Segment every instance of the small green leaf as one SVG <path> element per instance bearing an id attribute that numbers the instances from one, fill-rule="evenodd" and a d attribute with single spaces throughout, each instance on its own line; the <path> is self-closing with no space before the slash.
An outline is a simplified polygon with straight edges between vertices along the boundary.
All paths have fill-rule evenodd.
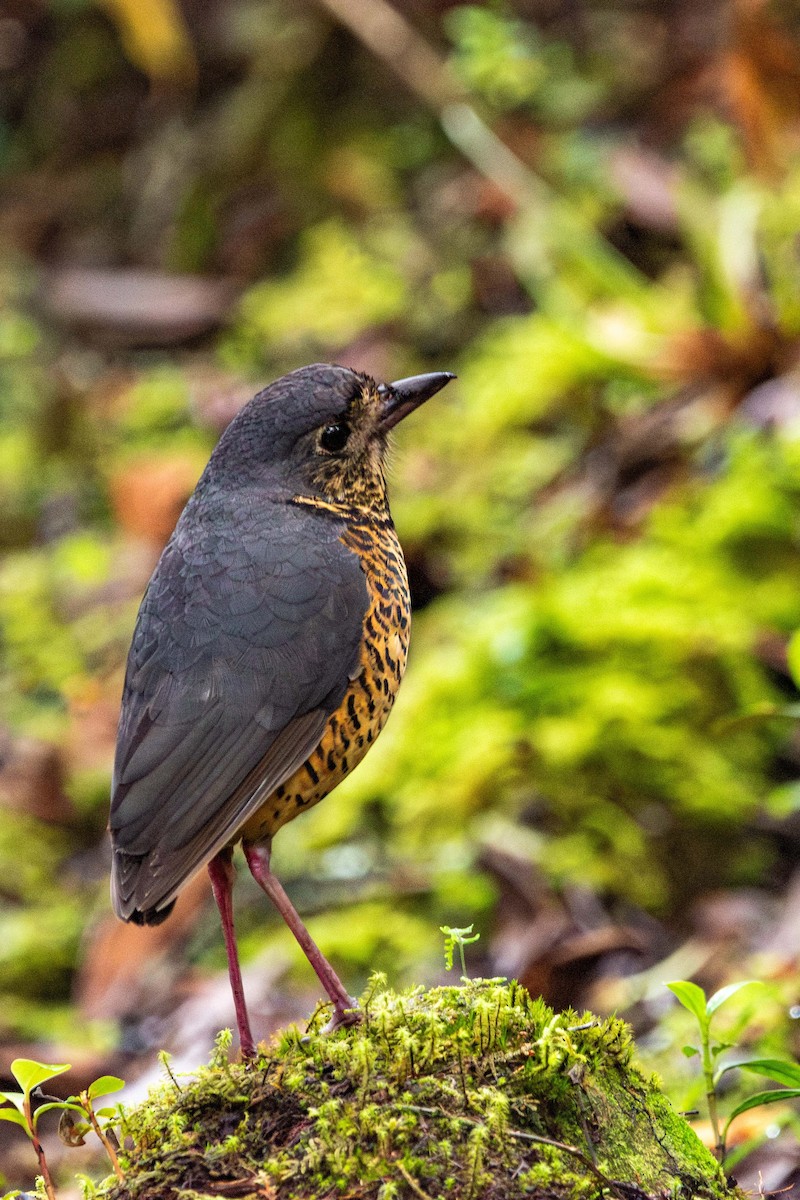
<path id="1" fill-rule="evenodd" d="M 719 1072 L 720 1077 L 728 1071 L 735 1069 L 747 1070 L 786 1085 L 794 1089 L 800 1088 L 800 1064 L 780 1060 L 768 1059 L 748 1059 L 727 1063 Z"/>
<path id="2" fill-rule="evenodd" d="M 757 980 L 747 980 L 731 984 L 715 992 L 708 1000 L 706 1006 L 706 1010 L 709 1017 L 731 997 L 744 988 L 753 985 L 761 985 L 761 981 Z"/>
<path id="3" fill-rule="evenodd" d="M 39 1106 L 36 1110 L 34 1116 L 37 1117 L 41 1114 L 55 1109 L 76 1112 L 82 1116 L 86 1115 L 83 1107 L 70 1101 L 53 1100 Z"/>
<path id="4" fill-rule="evenodd" d="M 30 1135 L 24 1115 L 15 1108 L 0 1108 L 0 1120 L 3 1120 L 20 1125 L 30 1138 Z"/>
<path id="5" fill-rule="evenodd" d="M 64 1101 L 53 1101 L 44 1104 L 38 1107 L 33 1115 L 33 1122 L 34 1128 L 36 1128 L 40 1117 L 49 1111 L 56 1109 L 63 1111 L 74 1111 L 84 1115 L 84 1110 L 78 1106 Z"/>
<path id="6" fill-rule="evenodd" d="M 90 1099 L 95 1099 L 112 1093 L 120 1090 L 125 1087 L 125 1081 L 118 1077 L 111 1075 L 107 1075 L 99 1078 L 92 1083 L 88 1089 L 88 1095 Z"/>
<path id="7" fill-rule="evenodd" d="M 30 1094 L 36 1086 L 69 1070 L 70 1064 L 45 1064 L 32 1060 L 19 1058 L 12 1061 L 11 1066 L 12 1073 L 26 1095 Z"/>
<path id="8" fill-rule="evenodd" d="M 708 1019 L 706 1007 L 706 995 L 702 988 L 689 981 L 673 981 L 666 983 L 666 987 L 674 994 L 683 1007 L 692 1013 L 700 1023 L 701 1028 L 705 1028 Z"/>
<path id="9" fill-rule="evenodd" d="M 698 1048 L 690 1045 L 686 1045 L 682 1047 L 682 1051 L 683 1055 L 689 1058 L 699 1055 L 700 1052 Z"/>
<path id="10" fill-rule="evenodd" d="M 711 1054 L 714 1059 L 726 1050 L 731 1049 L 735 1043 L 719 1043 L 711 1046 Z"/>
<path id="11" fill-rule="evenodd" d="M 95 1110 L 95 1115 L 102 1118 L 119 1120 L 120 1115 L 118 1107 L 108 1106 Z"/>
<path id="12" fill-rule="evenodd" d="M 25 1097 L 22 1093 L 10 1093 L 0 1092 L 0 1097 L 8 1101 L 15 1106 L 18 1111 L 23 1112 Z"/>
<path id="13" fill-rule="evenodd" d="M 800 1088 L 782 1089 L 759 1092 L 749 1097 L 737 1106 L 730 1115 L 725 1127 L 725 1137 L 732 1122 L 741 1114 L 751 1109 L 776 1102 L 800 1097 Z"/>

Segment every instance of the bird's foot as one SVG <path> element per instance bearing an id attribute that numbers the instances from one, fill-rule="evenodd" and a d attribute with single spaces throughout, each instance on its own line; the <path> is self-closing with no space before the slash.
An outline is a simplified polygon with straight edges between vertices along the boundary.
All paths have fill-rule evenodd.
<path id="1" fill-rule="evenodd" d="M 332 1015 L 330 1019 L 320 1032 L 326 1035 L 332 1033 L 340 1028 L 356 1025 L 362 1023 L 363 1015 L 355 998 L 349 997 L 349 1004 L 336 1004 Z"/>
<path id="2" fill-rule="evenodd" d="M 320 1030 L 320 1034 L 326 1036 L 339 1029 L 360 1024 L 363 1020 L 363 1015 L 355 998 L 348 998 L 347 1003 L 335 1004 L 333 1013 L 330 1019 Z M 311 1042 L 311 1033 L 306 1033 L 300 1040 L 304 1043 Z"/>
<path id="3" fill-rule="evenodd" d="M 240 1029 L 240 1050 L 241 1058 L 244 1063 L 252 1063 L 257 1057 L 257 1049 L 255 1044 L 252 1039 L 252 1035 L 249 1039 Z"/>

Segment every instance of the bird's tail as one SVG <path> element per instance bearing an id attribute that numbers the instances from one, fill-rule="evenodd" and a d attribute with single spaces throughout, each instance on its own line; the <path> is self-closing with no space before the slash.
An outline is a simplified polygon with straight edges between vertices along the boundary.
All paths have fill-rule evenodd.
<path id="1" fill-rule="evenodd" d="M 159 910 L 154 908 L 144 911 L 138 910 L 134 910 L 128 918 L 124 918 L 134 924 L 142 926 L 151 926 L 161 924 L 171 913 L 177 901 L 173 900 L 167 905 Z"/>
<path id="2" fill-rule="evenodd" d="M 137 885 L 142 865 L 149 856 L 130 854 L 115 848 L 113 854 L 113 860 L 111 878 L 111 898 L 115 913 L 121 919 L 139 925 L 159 925 L 171 914 L 175 904 L 175 898 L 160 905 L 141 907 L 136 902 Z"/>

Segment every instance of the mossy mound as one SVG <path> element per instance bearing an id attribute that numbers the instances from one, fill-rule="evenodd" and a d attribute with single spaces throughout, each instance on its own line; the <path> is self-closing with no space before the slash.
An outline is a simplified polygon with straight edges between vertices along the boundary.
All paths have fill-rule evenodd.
<path id="1" fill-rule="evenodd" d="M 290 1029 L 253 1064 L 228 1063 L 225 1038 L 210 1063 L 190 1083 L 167 1081 L 126 1118 L 126 1131 L 132 1140 L 125 1183 L 108 1193 L 113 1200 L 182 1200 L 221 1196 L 305 1200 L 337 1196 L 380 1200 L 530 1196 L 565 1200 L 606 1195 L 632 1200 L 653 1196 L 720 1199 L 730 1193 L 719 1167 L 658 1088 L 630 1063 L 633 1049 L 629 1030 L 622 1021 L 554 1013 L 515 984 L 500 980 L 464 982 L 464 986 L 393 993 L 377 977 L 362 1000 L 364 1024 L 323 1036 L 321 1014 L 306 1037 Z"/>

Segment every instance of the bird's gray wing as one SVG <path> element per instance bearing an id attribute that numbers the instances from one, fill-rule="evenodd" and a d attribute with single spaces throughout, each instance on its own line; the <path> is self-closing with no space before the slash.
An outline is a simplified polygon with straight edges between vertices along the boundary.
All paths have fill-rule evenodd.
<path id="1" fill-rule="evenodd" d="M 155 920 L 188 878 L 234 836 L 244 822 L 312 753 L 357 668 L 368 588 L 358 558 L 339 541 L 340 526 L 332 520 L 281 505 L 264 505 L 258 513 L 239 507 L 185 513 L 159 563 L 142 603 L 127 666 L 115 764 L 110 825 L 114 852 L 112 895 L 117 913 L 125 919 Z"/>

